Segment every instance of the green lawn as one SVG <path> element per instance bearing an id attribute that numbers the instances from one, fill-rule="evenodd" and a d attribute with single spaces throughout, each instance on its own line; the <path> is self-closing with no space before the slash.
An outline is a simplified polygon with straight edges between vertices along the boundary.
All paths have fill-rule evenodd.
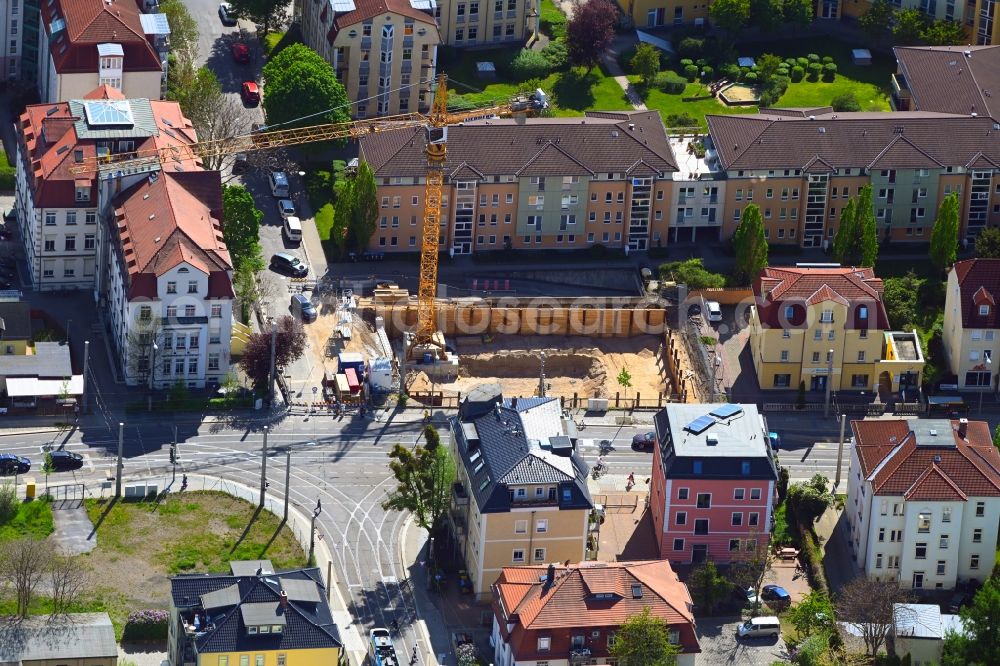
<path id="1" fill-rule="evenodd" d="M 53 532 L 53 520 L 50 502 L 40 499 L 19 504 L 17 514 L 6 521 L 0 523 L 0 542 L 16 539 L 27 536 L 41 539 L 46 537 Z"/>
<path id="2" fill-rule="evenodd" d="M 648 109 L 658 110 L 667 126 L 674 124 L 667 121 L 667 117 L 671 115 L 688 114 L 697 118 L 701 126 L 705 128 L 704 116 L 708 114 L 730 114 L 753 113 L 757 112 L 757 106 L 727 106 L 714 98 L 700 99 L 690 99 L 706 96 L 707 92 L 705 87 L 699 82 L 688 84 L 682 94 L 669 94 L 655 88 L 648 90 L 644 96 L 644 101 Z M 638 83 L 639 77 L 635 75 L 629 75 L 629 80 L 634 84 Z M 691 101 L 685 101 L 686 97 Z"/>

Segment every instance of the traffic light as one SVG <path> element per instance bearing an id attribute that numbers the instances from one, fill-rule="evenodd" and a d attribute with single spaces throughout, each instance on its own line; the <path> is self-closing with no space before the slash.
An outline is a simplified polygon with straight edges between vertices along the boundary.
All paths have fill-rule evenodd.
<path id="1" fill-rule="evenodd" d="M 177 447 L 176 443 L 172 443 L 170 447 L 170 460 L 171 464 L 177 464 Z"/>

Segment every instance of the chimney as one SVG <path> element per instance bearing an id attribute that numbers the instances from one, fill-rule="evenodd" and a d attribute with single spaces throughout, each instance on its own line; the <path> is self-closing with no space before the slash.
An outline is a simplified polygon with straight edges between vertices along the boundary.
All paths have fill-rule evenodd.
<path id="1" fill-rule="evenodd" d="M 281 590 L 280 595 L 280 607 L 284 609 L 288 607 L 288 598 L 287 593 L 283 590 Z"/>
<path id="2" fill-rule="evenodd" d="M 550 588 L 554 582 L 555 574 L 555 569 L 554 564 L 549 563 L 547 570 L 546 579 L 544 587 L 546 589 Z"/>
<path id="3" fill-rule="evenodd" d="M 967 434 L 968 421 L 967 417 L 959 419 L 958 434 L 960 438 L 965 439 Z"/>
<path id="4" fill-rule="evenodd" d="M 255 574 L 257 578 L 261 578 L 263 573 L 262 568 L 263 567 L 258 567 Z"/>

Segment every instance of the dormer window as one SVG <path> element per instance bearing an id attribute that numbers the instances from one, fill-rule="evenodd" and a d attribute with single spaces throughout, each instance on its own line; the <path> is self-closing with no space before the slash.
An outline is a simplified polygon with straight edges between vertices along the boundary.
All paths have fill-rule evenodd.
<path id="1" fill-rule="evenodd" d="M 632 599 L 640 599 L 643 595 L 642 590 L 642 586 L 639 584 L 632 584 L 631 589 Z"/>
<path id="2" fill-rule="evenodd" d="M 794 307 L 792 306 L 786 306 L 785 309 L 785 315 L 786 319 L 791 319 L 794 315 Z"/>
<path id="3" fill-rule="evenodd" d="M 90 201 L 90 188 L 89 184 L 86 186 L 77 186 L 75 189 L 75 200 L 78 202 L 86 202 Z"/>
<path id="4" fill-rule="evenodd" d="M 271 625 L 271 633 L 274 634 L 278 634 L 283 633 L 283 629 L 282 625 Z"/>
<path id="5" fill-rule="evenodd" d="M 982 316 L 988 316 L 989 314 L 990 309 L 989 305 L 980 305 L 979 308 L 979 315 Z"/>
<path id="6" fill-rule="evenodd" d="M 270 632 L 270 625 L 261 625 L 259 628 L 259 633 L 262 634 L 269 634 Z"/>
<path id="7" fill-rule="evenodd" d="M 859 319 L 864 320 L 868 320 L 868 310 L 867 306 L 863 305 L 858 307 L 858 315 Z"/>
<path id="8" fill-rule="evenodd" d="M 823 323 L 833 323 L 833 310 L 828 309 L 822 311 L 820 321 Z"/>
<path id="9" fill-rule="evenodd" d="M 247 626 L 247 631 L 248 635 L 256 635 L 258 632 L 258 627 L 256 626 Z"/>

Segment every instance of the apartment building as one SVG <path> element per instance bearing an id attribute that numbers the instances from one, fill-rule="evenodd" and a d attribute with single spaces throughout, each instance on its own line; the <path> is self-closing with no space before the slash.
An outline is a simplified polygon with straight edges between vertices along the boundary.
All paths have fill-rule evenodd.
<path id="1" fill-rule="evenodd" d="M 754 405 L 671 404 L 656 414 L 654 420 L 657 442 L 654 452 L 650 493 L 650 504 L 660 557 L 676 564 L 695 564 L 709 560 L 720 564 L 739 560 L 743 553 L 767 546 L 770 534 L 777 469 L 764 420 Z"/>
<path id="2" fill-rule="evenodd" d="M 851 454 L 846 511 L 854 559 L 868 577 L 896 581 L 906 589 L 952 589 L 959 583 L 984 581 L 992 572 L 998 533 L 998 513 L 1000 509 L 1000 456 L 992 442 L 989 425 L 982 421 L 924 419 L 852 421 L 854 444 Z"/>
<path id="3" fill-rule="evenodd" d="M 37 74 L 37 85 L 41 99 L 47 103 L 81 98 L 96 87 L 105 85 L 118 89 L 128 98 L 160 99 L 165 91 L 167 68 L 169 26 L 165 14 L 142 14 L 136 0 L 54 0 L 40 3 L 40 20 Z"/>
<path id="4" fill-rule="evenodd" d="M 963 390 L 990 392 L 996 390 L 999 369 L 993 365 L 993 350 L 1000 340 L 1000 315 L 997 311 L 997 298 L 1000 294 L 1000 259 L 971 259 L 956 262 L 949 271 L 947 280 L 943 330 L 943 345 L 950 372 L 956 377 L 955 383 Z"/>
<path id="5" fill-rule="evenodd" d="M 196 140 L 194 130 L 176 103 L 124 98 L 120 91 L 110 86 L 103 86 L 78 99 L 57 103 L 28 106 L 19 119 L 16 170 L 15 210 L 33 289 L 95 289 L 99 257 L 103 251 L 98 219 L 108 214 L 114 194 L 146 176 L 149 169 L 133 170 L 113 180 L 100 181 L 94 171 L 74 174 L 73 170 L 100 155 L 131 153 L 141 150 L 189 144 Z M 198 168 L 188 160 L 181 160 L 180 167 Z"/>
<path id="6" fill-rule="evenodd" d="M 324 0 L 320 2 L 306 2 L 302 4 L 302 31 L 304 42 L 331 63 L 350 100 L 357 103 L 352 110 L 355 117 L 362 118 L 424 111 L 431 105 L 430 82 L 434 80 L 438 46 L 441 40 L 434 14 L 436 3 L 432 0 Z"/>
<path id="7" fill-rule="evenodd" d="M 508 43 L 525 43 L 530 35 L 537 32 L 538 27 L 540 0 L 445 0 L 436 3 L 431 0 L 432 10 L 440 30 L 442 44 L 455 47 L 467 47 L 501 45 Z"/>
<path id="8" fill-rule="evenodd" d="M 13 81 L 18 80 L 21 69 L 21 58 L 23 51 L 22 45 L 24 41 L 25 27 L 25 5 L 24 0 L 0 0 L 0 82 Z"/>
<path id="9" fill-rule="evenodd" d="M 673 179 L 678 166 L 658 112 L 588 112 L 584 118 L 533 118 L 476 120 L 447 128 L 448 156 L 443 189 L 440 246 L 455 254 L 507 249 L 582 249 L 596 245 L 643 250 L 666 243 L 671 212 Z M 369 245 L 375 251 L 418 252 L 424 216 L 423 202 L 426 171 L 426 130 L 416 128 L 366 135 L 359 140 L 361 158 L 368 162 L 375 174 L 380 202 L 378 228 Z"/>
<path id="10" fill-rule="evenodd" d="M 339 629 L 334 621 L 328 600 L 329 594 L 318 567 L 275 572 L 270 560 L 231 561 L 229 574 L 196 573 L 172 576 L 168 626 L 168 651 L 170 666 L 249 666 L 252 654 L 254 666 L 325 666 L 341 663 L 344 648 Z"/>
<path id="11" fill-rule="evenodd" d="M 586 559 L 589 516 L 593 505 L 587 486 L 588 467 L 577 451 L 575 426 L 563 416 L 558 398 L 503 398 L 498 385 L 484 385 L 469 393 L 461 405 L 458 416 L 450 420 L 452 452 L 458 464 L 448 520 L 477 600 L 489 600 L 492 584 L 504 568 L 566 561 L 577 562 Z"/>
<path id="12" fill-rule="evenodd" d="M 871 268 L 855 268 L 830 265 L 803 267 L 766 267 L 753 285 L 755 303 L 750 308 L 750 347 L 759 386 L 763 389 L 797 389 L 802 382 L 809 391 L 837 391 L 875 391 L 885 394 L 919 387 L 924 360 L 917 332 L 892 331 L 882 299 L 883 284 Z"/>
<path id="13" fill-rule="evenodd" d="M 679 649 L 676 659 L 677 666 L 694 666 L 701 649 L 697 638 L 691 594 L 666 561 L 610 562 L 504 568 L 493 588 L 493 626 L 491 643 L 494 647 L 493 663 L 497 666 L 535 665 L 541 663 L 574 665 L 607 663 L 614 635 L 629 618 L 648 608 L 651 615 L 666 624 L 670 642 Z"/>
<path id="14" fill-rule="evenodd" d="M 709 22 L 708 1 L 704 0 L 685 1 L 672 5 L 660 0 L 619 0 L 618 5 L 636 28 L 647 28 L 689 25 L 702 26 Z"/>

